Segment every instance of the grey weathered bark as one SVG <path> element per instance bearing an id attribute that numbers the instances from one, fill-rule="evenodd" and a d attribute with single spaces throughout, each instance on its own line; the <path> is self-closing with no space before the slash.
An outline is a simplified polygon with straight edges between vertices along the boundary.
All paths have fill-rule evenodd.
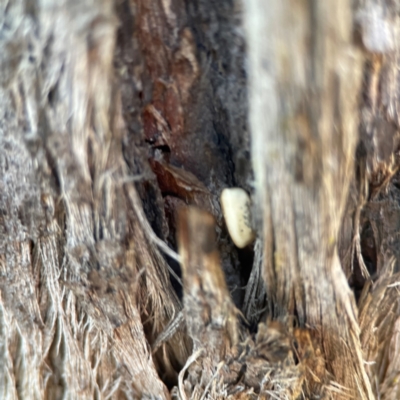
<path id="1" fill-rule="evenodd" d="M 376 196 L 397 172 L 397 163 L 393 155 L 397 152 L 396 136 L 399 126 L 397 119 L 397 53 L 398 8 L 392 2 L 319 2 L 299 3 L 276 1 L 265 2 L 249 1 L 247 18 L 250 65 L 250 115 L 257 200 L 264 240 L 265 264 L 264 275 L 270 313 L 276 318 L 287 318 L 295 314 L 301 326 L 307 327 L 317 350 L 325 354 L 321 368 L 313 371 L 318 382 L 332 379 L 351 391 L 340 395 L 361 398 L 396 398 L 398 390 L 393 381 L 397 352 L 383 349 L 397 344 L 396 322 L 399 316 L 398 296 L 391 292 L 389 283 L 398 279 L 390 257 L 398 242 L 389 217 L 378 217 L 369 211 L 376 208 Z M 367 285 L 359 301 L 360 317 L 346 280 L 369 282 L 371 269 L 382 273 L 373 287 Z M 374 248 L 377 241 L 380 260 L 373 260 L 368 270 L 365 264 L 368 248 L 362 256 L 360 230 L 372 223 L 373 234 L 369 235 L 370 247 Z M 354 176 L 354 156 L 360 132 L 360 138 L 357 164 L 358 174 Z M 337 252 L 337 242 L 340 237 L 341 266 Z M 394 208 L 398 209 L 398 194 L 394 194 Z M 353 187 L 349 201 L 347 193 L 350 183 Z M 360 212 L 364 205 L 363 219 L 360 223 Z M 377 206 L 384 213 L 385 207 Z"/>
<path id="2" fill-rule="evenodd" d="M 372 398 L 372 391 L 365 372 L 359 338 L 360 333 L 352 294 L 349 288 L 337 254 L 336 243 L 354 166 L 353 159 L 357 142 L 357 103 L 361 80 L 361 54 L 357 46 L 352 43 L 353 31 L 352 11 L 349 2 L 329 1 L 295 5 L 284 1 L 256 2 L 249 1 L 248 11 L 250 74 L 250 118 L 253 137 L 253 162 L 256 179 L 256 189 L 264 233 L 266 263 L 264 275 L 271 313 L 275 318 L 297 314 L 300 326 L 309 326 L 316 336 L 318 348 L 324 349 L 325 361 L 335 381 L 353 391 L 357 398 Z"/>
<path id="3" fill-rule="evenodd" d="M 0 5 L 0 345 L 0 392 L 3 399 L 238 398 L 397 398 L 398 388 L 398 227 L 400 223 L 398 184 L 398 47 L 399 11 L 395 2 L 376 0 L 351 2 L 332 0 L 300 2 L 285 0 L 211 1 L 79 0 L 4 0 Z M 223 188 L 236 185 L 245 188 L 254 198 L 254 227 L 258 237 L 252 248 L 238 250 L 229 238 L 218 199 Z"/>

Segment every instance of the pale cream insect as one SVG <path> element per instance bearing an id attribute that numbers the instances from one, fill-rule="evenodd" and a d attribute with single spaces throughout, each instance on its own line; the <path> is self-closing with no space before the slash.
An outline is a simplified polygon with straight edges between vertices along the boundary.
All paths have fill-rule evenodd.
<path id="1" fill-rule="evenodd" d="M 222 191 L 220 200 L 225 221 L 228 231 L 235 245 L 239 248 L 243 248 L 252 242 L 255 238 L 255 234 L 250 225 L 250 197 L 242 188 L 227 188 Z"/>

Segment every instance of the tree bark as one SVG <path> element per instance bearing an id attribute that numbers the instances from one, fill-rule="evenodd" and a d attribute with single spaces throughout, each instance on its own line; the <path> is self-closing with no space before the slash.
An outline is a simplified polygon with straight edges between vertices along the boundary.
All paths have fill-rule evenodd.
<path id="1" fill-rule="evenodd" d="M 1 399 L 127 399 L 150 398 L 166 399 L 325 398 L 396 399 L 400 390 L 398 381 L 399 271 L 399 228 L 398 85 L 398 5 L 386 0 L 345 1 L 235 0 L 156 0 L 4 1 L 0 6 L 0 345 L 0 381 Z M 230 238 L 220 204 L 221 190 L 235 186 L 245 189 L 253 199 L 251 224 L 256 240 L 244 249 L 237 248 Z"/>
<path id="2" fill-rule="evenodd" d="M 361 80 L 361 59 L 359 49 L 352 44 L 353 27 L 350 4 L 346 2 L 310 2 L 307 7 L 280 1 L 264 3 L 249 2 L 248 12 L 250 73 L 250 113 L 253 137 L 253 162 L 256 179 L 256 189 L 264 232 L 264 252 L 267 256 L 264 274 L 270 311 L 274 318 L 296 315 L 300 326 L 307 326 L 315 340 L 316 349 L 323 349 L 327 368 L 338 383 L 353 391 L 356 398 L 373 398 L 363 363 L 355 305 L 336 251 L 336 243 L 353 169 L 353 157 L 357 140 L 357 101 Z M 343 347 L 341 340 L 349 347 Z"/>

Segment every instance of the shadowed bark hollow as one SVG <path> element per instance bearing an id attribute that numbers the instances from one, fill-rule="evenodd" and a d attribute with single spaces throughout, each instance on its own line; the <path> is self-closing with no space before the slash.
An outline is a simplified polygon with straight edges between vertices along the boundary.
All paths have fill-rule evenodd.
<path id="1" fill-rule="evenodd" d="M 0 399 L 16 399 L 394 399 L 399 398 L 399 236 L 400 222 L 399 127 L 399 50 L 400 8 L 394 0 L 321 1 L 263 0 L 97 0 L 3 0 L 0 9 Z M 242 187 L 252 198 L 251 219 L 242 217 L 254 232 L 255 241 L 241 250 L 230 239 L 219 199 L 223 188 Z"/>

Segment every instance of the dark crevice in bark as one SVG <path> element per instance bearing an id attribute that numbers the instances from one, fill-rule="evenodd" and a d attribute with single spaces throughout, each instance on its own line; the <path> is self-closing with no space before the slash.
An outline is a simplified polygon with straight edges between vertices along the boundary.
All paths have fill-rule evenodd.
<path id="1" fill-rule="evenodd" d="M 244 41 L 239 12 L 231 2 L 214 3 L 202 2 L 186 4 L 186 16 L 183 8 L 178 11 L 178 1 L 170 4 L 177 18 L 178 34 L 183 34 L 187 23 L 194 37 L 194 55 L 200 72 L 186 95 L 181 87 L 181 102 L 183 122 L 182 131 L 178 130 L 168 111 L 169 102 L 173 98 L 169 88 L 176 84 L 174 79 L 187 79 L 191 67 L 185 59 L 174 61 L 180 42 L 170 45 L 176 39 L 166 21 L 169 17 L 161 12 L 158 28 L 144 41 L 143 25 L 136 20 L 147 16 L 145 6 L 138 2 L 135 16 L 127 1 L 117 5 L 117 13 L 121 22 L 117 37 L 116 64 L 117 71 L 127 71 L 120 75 L 124 114 L 128 135 L 124 147 L 124 156 L 132 174 L 144 175 L 137 187 L 147 216 L 155 233 L 176 250 L 174 234 L 176 230 L 176 209 L 192 202 L 185 199 L 177 200 L 176 193 L 160 188 L 160 180 L 164 179 L 148 160 L 160 160 L 168 165 L 190 172 L 203 183 L 209 192 L 214 216 L 217 220 L 221 256 L 229 287 L 235 289 L 232 295 L 239 306 L 243 295 L 243 287 L 247 281 L 253 256 L 251 249 L 239 250 L 233 246 L 225 227 L 219 205 L 219 196 L 223 188 L 238 185 L 250 192 L 251 168 L 249 161 L 249 136 L 247 132 L 246 116 L 247 104 L 243 53 Z M 159 49 L 158 31 L 166 33 L 159 40 L 165 41 L 160 60 L 154 59 L 151 49 Z M 179 264 L 166 258 L 172 268 L 180 275 Z M 169 132 L 166 136 L 156 128 L 161 122 Z M 171 278 L 179 296 L 181 289 L 175 280 Z M 153 85 L 149 86 L 148 74 L 152 75 Z M 164 72 L 154 76 L 156 69 Z M 161 9 L 161 2 L 153 6 Z M 164 142 L 167 135 L 172 142 Z M 164 97 L 158 97 L 161 89 Z M 179 116 L 179 107 L 174 110 Z M 150 131 L 154 131 L 154 135 L 149 137 Z M 154 119 L 155 111 L 158 119 Z"/>

